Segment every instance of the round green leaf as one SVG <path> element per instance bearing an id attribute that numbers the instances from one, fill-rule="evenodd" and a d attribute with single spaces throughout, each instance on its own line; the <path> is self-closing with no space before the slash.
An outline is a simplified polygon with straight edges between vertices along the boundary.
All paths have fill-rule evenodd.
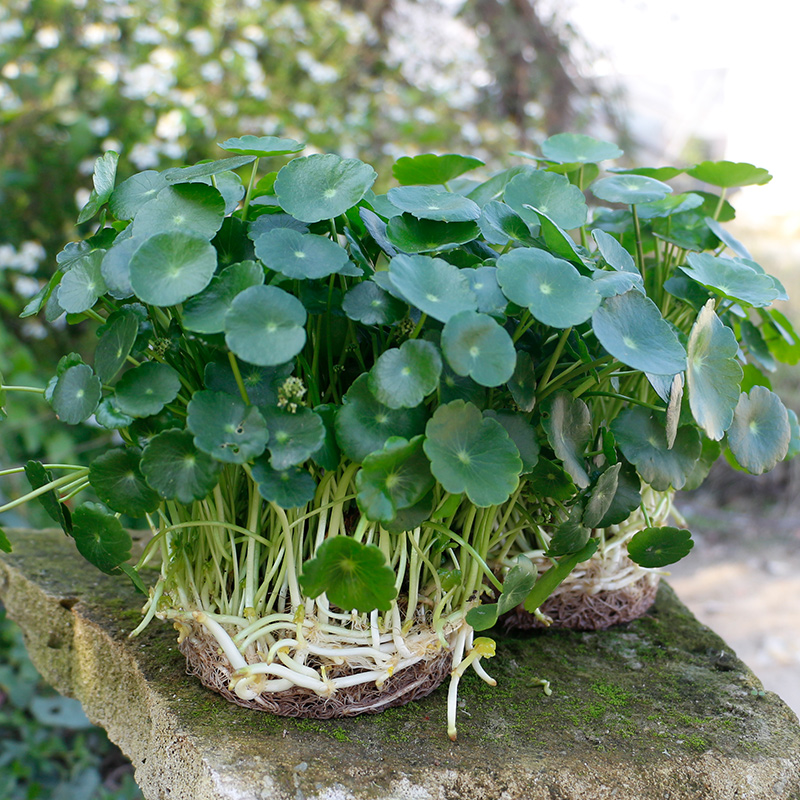
<path id="1" fill-rule="evenodd" d="M 106 251 L 102 250 L 94 250 L 73 263 L 68 272 L 64 275 L 58 288 L 57 297 L 59 305 L 68 313 L 80 313 L 93 307 L 98 298 L 107 292 L 107 288 L 102 275 L 101 267 Z"/>
<path id="2" fill-rule="evenodd" d="M 385 228 L 385 234 L 390 245 L 406 253 L 420 253 L 449 248 L 472 241 L 480 235 L 480 227 L 474 222 L 446 222 L 424 219 L 418 219 L 408 212 L 391 218 Z"/>
<path id="3" fill-rule="evenodd" d="M 583 192 L 576 186 L 572 184 L 566 176 L 539 170 L 516 175 L 505 188 L 504 197 L 505 203 L 509 206 L 526 222 L 538 224 L 539 219 L 535 212 L 541 212 L 562 229 L 569 230 L 582 226 L 587 220 L 587 208 Z"/>
<path id="4" fill-rule="evenodd" d="M 210 283 L 217 266 L 216 250 L 205 238 L 194 233 L 185 233 L 178 230 L 156 234 L 143 241 L 132 255 L 129 266 L 131 286 L 137 297 L 145 303 L 160 307 L 177 305 L 203 290 Z"/>
<path id="5" fill-rule="evenodd" d="M 386 558 L 377 546 L 363 544 L 346 536 L 335 536 L 325 540 L 317 550 L 314 558 L 304 564 L 299 580 L 303 592 L 310 597 L 316 597 L 325 592 L 330 603 L 344 611 L 356 610 L 365 613 L 375 610 L 388 611 L 397 594 L 394 572 L 386 562 Z"/>
<path id="6" fill-rule="evenodd" d="M 488 243 L 504 246 L 511 240 L 518 241 L 529 246 L 535 242 L 528 223 L 505 203 L 492 200 L 485 204 L 482 209 L 479 224 L 482 234 Z"/>
<path id="7" fill-rule="evenodd" d="M 196 500 L 201 500 L 209 494 L 216 484 L 221 467 L 220 462 L 215 460 L 195 447 L 191 433 L 185 430 L 169 429 L 154 436 L 144 449 L 140 464 L 140 468 L 149 485 L 166 499 L 173 499 L 187 505 Z"/>
<path id="8" fill-rule="evenodd" d="M 742 393 L 735 409 L 733 421 L 727 432 L 728 446 L 739 464 L 750 473 L 758 475 L 770 470 L 786 456 L 791 440 L 791 427 L 787 410 L 778 396 L 763 386 L 754 386 L 748 394 Z"/>
<path id="9" fill-rule="evenodd" d="M 299 152 L 305 148 L 305 144 L 300 143 L 293 139 L 270 136 L 262 136 L 247 135 L 240 137 L 230 138 L 217 145 L 224 150 L 241 155 L 250 155 L 258 157 L 269 157 L 280 156 Z"/>
<path id="10" fill-rule="evenodd" d="M 323 445 L 325 438 L 325 429 L 322 419 L 310 409 L 301 406 L 294 414 L 282 408 L 270 407 L 261 409 L 269 434 L 270 465 L 277 470 L 283 470 L 302 463 Z"/>
<path id="11" fill-rule="evenodd" d="M 178 373 L 169 365 L 151 361 L 142 364 L 126 372 L 118 382 L 116 388 L 115 403 L 119 410 L 135 418 L 142 418 L 156 414 L 166 405 L 176 398 L 180 389 L 180 379 Z"/>
<path id="12" fill-rule="evenodd" d="M 109 383 L 125 363 L 138 335 L 139 325 L 139 318 L 133 311 L 123 308 L 109 317 L 104 330 L 96 348 L 94 366 L 96 374 L 102 383 Z"/>
<path id="13" fill-rule="evenodd" d="M 337 412 L 335 422 L 336 438 L 342 450 L 347 457 L 356 462 L 363 462 L 364 458 L 372 452 L 382 449 L 387 439 L 393 436 L 399 436 L 410 439 L 424 430 L 427 413 L 425 407 L 421 404 L 414 408 L 405 408 L 393 409 L 381 403 L 369 389 L 369 376 L 363 373 L 354 382 L 344 397 L 342 406 Z"/>
<path id="14" fill-rule="evenodd" d="M 691 193 L 683 193 L 675 195 L 670 195 L 654 202 L 641 204 L 636 208 L 640 220 L 644 220 L 665 218 L 698 208 L 705 202 L 699 194 Z"/>
<path id="15" fill-rule="evenodd" d="M 737 358 L 739 344 L 733 331 L 722 323 L 714 311 L 714 301 L 710 300 L 700 312 L 689 336 L 686 378 L 690 407 L 695 420 L 711 440 L 721 440 L 733 419 L 734 409 L 738 403 L 743 372 Z"/>
<path id="16" fill-rule="evenodd" d="M 274 189 L 281 207 L 295 218 L 308 223 L 335 218 L 357 204 L 375 181 L 377 174 L 370 166 L 356 159 L 344 159 L 333 154 L 315 155 L 293 159 L 280 170 L 275 180 Z"/>
<path id="17" fill-rule="evenodd" d="M 672 193 L 672 187 L 658 180 L 643 175 L 629 174 L 618 174 L 608 177 L 599 179 L 590 186 L 592 193 L 599 199 L 607 202 L 631 205 L 654 202 Z"/>
<path id="18" fill-rule="evenodd" d="M 626 168 L 612 167 L 607 171 L 617 174 L 630 174 L 643 175 L 661 181 L 667 181 L 685 172 L 686 169 L 668 166 L 663 167 L 646 167 Z"/>
<path id="19" fill-rule="evenodd" d="M 606 298 L 594 313 L 592 319 L 592 326 L 597 339 L 610 354 L 623 363 L 635 369 L 646 373 L 670 375 L 683 371 L 686 367 L 686 352 L 673 330 L 663 318 L 656 305 L 635 288 L 623 294 Z"/>
<path id="20" fill-rule="evenodd" d="M 73 535 L 77 548 L 83 557 L 103 572 L 109 574 L 114 573 L 120 565 L 130 559 L 132 542 L 131 538 L 118 519 L 99 504 L 87 502 L 78 507 L 73 514 Z"/>
<path id="21" fill-rule="evenodd" d="M 546 251 L 532 248 L 518 248 L 500 257 L 497 262 L 497 278 L 503 292 L 509 300 L 529 309 L 534 318 L 547 325 L 558 328 L 565 328 L 585 322 L 600 304 L 601 296 L 596 290 L 591 279 L 582 275 L 568 262 L 553 256 Z"/>
<path id="22" fill-rule="evenodd" d="M 341 271 L 349 262 L 348 253 L 337 243 L 326 237 L 284 228 L 277 228 L 260 235 L 254 240 L 256 256 L 269 268 L 293 279 L 319 279 Z"/>
<path id="23" fill-rule="evenodd" d="M 638 532 L 627 544 L 628 554 L 632 561 L 646 568 L 659 568 L 675 563 L 687 555 L 693 547 L 693 542 L 690 531 L 671 527 L 648 527 Z"/>
<path id="24" fill-rule="evenodd" d="M 616 145 L 610 142 L 599 140 L 587 135 L 570 133 L 560 133 L 549 137 L 543 142 L 541 147 L 543 156 L 550 161 L 572 164 L 594 163 L 617 158 L 623 155 L 623 151 Z"/>
<path id="25" fill-rule="evenodd" d="M 724 161 L 705 161 L 688 170 L 687 174 L 705 183 L 724 188 L 752 185 L 762 185 L 767 183 L 772 179 L 772 175 L 766 170 L 748 163 Z"/>
<path id="26" fill-rule="evenodd" d="M 479 206 L 471 200 L 459 194 L 441 191 L 430 186 L 402 186 L 390 189 L 387 195 L 389 201 L 400 210 L 412 214 L 415 218 L 449 222 L 465 222 L 477 220 L 481 214 Z"/>
<path id="27" fill-rule="evenodd" d="M 409 441 L 400 437 L 392 437 L 387 440 L 383 449 L 372 453 L 365 458 L 361 469 L 356 475 L 357 501 L 360 509 L 371 520 L 385 522 L 393 520 L 398 510 L 414 506 L 429 492 L 435 482 L 430 470 L 430 464 L 422 449 L 423 436 L 417 436 Z"/>
<path id="28" fill-rule="evenodd" d="M 134 421 L 133 417 L 122 413 L 116 406 L 113 401 L 113 397 L 109 397 L 102 400 L 95 410 L 95 419 L 99 425 L 110 430 L 116 430 L 127 427 Z"/>
<path id="29" fill-rule="evenodd" d="M 577 490 L 571 478 L 561 466 L 541 456 L 534 467 L 527 476 L 527 484 L 536 498 L 550 498 L 563 502 L 572 498 Z"/>
<path id="30" fill-rule="evenodd" d="M 176 232 L 191 233 L 208 240 L 212 238 L 222 225 L 225 211 L 225 202 L 218 190 L 212 186 L 201 183 L 189 183 L 166 187 L 160 191 L 155 199 L 140 208 L 135 216 L 133 224 L 133 235 L 138 238 L 146 237 L 165 232 Z"/>
<path id="31" fill-rule="evenodd" d="M 384 325 L 391 324 L 403 318 L 406 313 L 406 305 L 400 300 L 393 297 L 371 280 L 364 280 L 352 287 L 345 295 L 342 304 L 342 309 L 349 318 L 365 325 Z"/>
<path id="32" fill-rule="evenodd" d="M 556 392 L 544 402 L 541 408 L 542 425 L 555 455 L 563 462 L 565 469 L 579 487 L 584 489 L 590 483 L 585 464 L 585 453 L 593 434 L 591 412 L 584 401 L 571 395 L 568 391 L 561 390 Z"/>
<path id="33" fill-rule="evenodd" d="M 412 408 L 418 405 L 432 392 L 438 387 L 442 366 L 441 356 L 434 344 L 423 340 L 407 340 L 398 348 L 392 348 L 382 353 L 369 373 L 369 387 L 379 402 L 393 409 L 405 407 Z"/>
<path id="34" fill-rule="evenodd" d="M 90 466 L 89 481 L 99 499 L 113 510 L 135 518 L 154 512 L 162 501 L 159 495 L 147 485 L 140 471 L 140 454 L 138 450 L 120 448 L 107 451 L 97 458 Z"/>
<path id="35" fill-rule="evenodd" d="M 507 382 L 513 375 L 516 364 L 516 351 L 510 335 L 491 316 L 468 310 L 455 314 L 448 319 L 442 332 L 441 341 L 442 350 L 453 371 L 462 376 L 468 376 L 481 385 L 490 387 L 499 386 Z"/>
<path id="36" fill-rule="evenodd" d="M 431 470 L 445 490 L 453 494 L 465 493 L 474 504 L 482 508 L 505 502 L 518 485 L 522 464 L 517 449 L 500 423 L 493 419 L 484 417 L 474 405 L 457 400 L 445 405 L 440 405 L 426 426 L 425 452 L 431 462 Z"/>
<path id="37" fill-rule="evenodd" d="M 498 284 L 496 267 L 490 266 L 482 266 L 477 268 L 462 268 L 462 273 L 468 278 L 470 286 L 477 299 L 479 312 L 498 317 L 504 317 L 508 303 L 507 299 L 503 294 Z"/>
<path id="38" fill-rule="evenodd" d="M 248 363 L 263 366 L 274 366 L 288 362 L 303 349 L 306 339 L 305 324 L 307 316 L 304 306 L 296 297 L 274 286 L 254 286 L 246 289 L 235 297 L 225 317 L 225 340 L 231 351 Z"/>
<path id="39" fill-rule="evenodd" d="M 441 259 L 418 255 L 398 255 L 389 264 L 389 276 L 392 285 L 407 302 L 426 314 L 442 322 L 446 322 L 453 315 L 465 310 L 477 310 L 477 299 L 467 279 L 458 268 Z"/>
<path id="40" fill-rule="evenodd" d="M 701 444 L 699 434 L 695 428 L 688 426 L 679 427 L 673 447 L 668 449 L 664 421 L 642 407 L 623 410 L 610 426 L 615 437 L 620 450 L 628 461 L 635 465 L 638 472 L 646 482 L 658 491 L 683 488 L 701 453 Z"/>
<path id="41" fill-rule="evenodd" d="M 155 199 L 159 192 L 168 185 L 163 174 L 153 170 L 148 170 L 131 176 L 114 189 L 109 199 L 109 209 L 113 216 L 120 220 L 131 220 L 144 205 Z"/>
<path id="42" fill-rule="evenodd" d="M 395 162 L 392 169 L 394 177 L 402 184 L 417 184 L 442 185 L 470 170 L 483 166 L 484 162 L 476 158 L 455 154 L 434 155 L 429 153 L 410 157 L 402 157 Z"/>
<path id="43" fill-rule="evenodd" d="M 242 400 L 224 392 L 202 390 L 194 393 L 188 405 L 187 427 L 194 435 L 194 443 L 196 447 L 219 461 L 230 463 L 245 463 L 264 452 L 269 436 L 265 420 L 256 407 L 246 405 Z"/>
<path id="44" fill-rule="evenodd" d="M 184 305 L 182 313 L 183 326 L 188 330 L 201 333 L 219 333 L 225 330 L 225 316 L 234 299 L 239 293 L 252 286 L 264 284 L 264 269 L 253 261 L 244 261 L 229 266 L 213 277 L 207 287 L 200 293 L 188 299 Z"/>
<path id="45" fill-rule="evenodd" d="M 59 375 L 54 384 L 49 401 L 59 419 L 68 424 L 77 424 L 88 418 L 95 410 L 101 398 L 101 382 L 88 365 L 78 363 L 69 367 Z"/>
<path id="46" fill-rule="evenodd" d="M 281 470 L 274 470 L 263 457 L 253 463 L 252 473 L 260 494 L 265 499 L 285 509 L 301 507 L 312 501 L 316 493 L 317 485 L 313 478 L 307 471 L 295 466 Z"/>
<path id="47" fill-rule="evenodd" d="M 757 307 L 766 307 L 781 294 L 776 286 L 771 276 L 758 272 L 740 261 L 714 256 L 708 253 L 689 253 L 687 257 L 689 264 L 679 267 L 683 272 L 697 282 L 729 298 Z"/>

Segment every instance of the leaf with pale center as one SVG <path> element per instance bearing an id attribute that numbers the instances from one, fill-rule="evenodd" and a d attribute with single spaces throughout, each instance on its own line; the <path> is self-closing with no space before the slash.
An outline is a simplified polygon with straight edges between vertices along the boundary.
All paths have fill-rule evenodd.
<path id="1" fill-rule="evenodd" d="M 733 420 L 734 410 L 738 402 L 743 372 L 737 358 L 739 347 L 735 333 L 721 322 L 714 309 L 714 301 L 710 299 L 699 314 L 689 336 L 686 381 L 690 406 L 694 419 L 710 439 L 720 441 Z"/>
<path id="2" fill-rule="evenodd" d="M 627 544 L 628 554 L 631 560 L 645 568 L 660 568 L 674 563 L 685 557 L 691 550 L 694 545 L 690 531 L 668 526 L 664 527 L 649 527 L 637 532 Z"/>
<path id="3" fill-rule="evenodd" d="M 88 365 L 79 363 L 69 367 L 59 375 L 53 386 L 49 400 L 52 407 L 60 420 L 68 424 L 77 424 L 87 419 L 95 410 L 101 398 L 101 382 Z"/>
<path id="4" fill-rule="evenodd" d="M 755 307 L 765 307 L 778 298 L 781 292 L 776 286 L 770 275 L 758 272 L 740 261 L 704 253 L 689 253 L 687 257 L 688 264 L 679 267 L 685 274 L 702 285 L 724 296 Z"/>
<path id="5" fill-rule="evenodd" d="M 380 355 L 369 373 L 369 388 L 380 402 L 392 409 L 403 408 L 412 408 L 418 405 L 438 387 L 442 368 L 442 361 L 438 349 L 430 342 L 422 340 L 407 340 L 398 348 L 391 348 Z"/>
<path id="6" fill-rule="evenodd" d="M 115 402 L 118 409 L 134 418 L 144 418 L 158 413 L 166 405 L 176 398 L 181 387 L 179 374 L 169 365 L 157 362 L 146 362 L 125 373 L 115 387 Z"/>
<path id="7" fill-rule="evenodd" d="M 317 484 L 311 475 L 305 470 L 299 467 L 290 467 L 276 471 L 263 456 L 255 461 L 252 468 L 252 474 L 258 488 L 259 494 L 265 499 L 285 509 L 296 508 L 304 506 L 313 500 L 317 489 Z"/>
<path id="8" fill-rule="evenodd" d="M 126 448 L 115 448 L 104 453 L 94 460 L 90 467 L 89 482 L 100 500 L 115 511 L 136 518 L 155 511 L 161 503 L 161 498 L 146 482 L 140 470 L 140 453 L 138 449 Z"/>
<path id="9" fill-rule="evenodd" d="M 73 535 L 78 551 L 92 564 L 106 574 L 114 574 L 122 564 L 130 558 L 132 543 L 131 537 L 116 517 L 99 504 L 87 502 L 78 507 L 73 514 Z"/>
<path id="10" fill-rule="evenodd" d="M 470 310 L 466 310 L 451 316 L 445 324 L 441 338 L 442 351 L 450 366 L 456 374 L 470 377 L 480 385 L 491 387 L 500 386 L 512 378 L 516 364 L 516 351 L 512 340 L 507 331 L 490 316 Z"/>
<path id="11" fill-rule="evenodd" d="M 475 221 L 481 216 L 481 211 L 478 205 L 471 200 L 461 195 L 451 192 L 441 191 L 431 186 L 403 186 L 390 189 L 387 195 L 389 201 L 401 211 L 409 213 L 417 219 L 425 219 L 446 222 L 462 222 Z"/>
<path id="12" fill-rule="evenodd" d="M 267 407 L 261 409 L 269 434 L 268 448 L 270 453 L 270 465 L 277 470 L 283 470 L 302 463 L 324 444 L 325 428 L 322 419 L 308 407 L 300 407 L 293 413 L 285 409 L 276 407 Z"/>
<path id="13" fill-rule="evenodd" d="M 505 188 L 504 202 L 525 221 L 538 227 L 539 221 L 536 211 L 545 215 L 564 231 L 581 227 L 587 220 L 587 207 L 583 193 L 578 187 L 573 185 L 566 176 L 540 170 L 520 174 L 513 178 Z"/>
<path id="14" fill-rule="evenodd" d="M 615 144 L 583 134 L 567 133 L 560 133 L 549 137 L 542 142 L 541 148 L 543 156 L 549 160 L 564 164 L 577 164 L 594 163 L 617 158 L 623 155 L 623 151 Z"/>
<path id="15" fill-rule="evenodd" d="M 296 153 L 304 149 L 305 145 L 293 139 L 270 136 L 257 136 L 248 134 L 241 137 L 230 138 L 218 144 L 221 149 L 241 155 L 246 155 L 260 157 L 274 157 Z"/>
<path id="16" fill-rule="evenodd" d="M 659 200 L 672 193 L 672 187 L 658 180 L 643 175 L 627 174 L 618 174 L 595 181 L 590 187 L 591 192 L 599 199 L 607 202 L 631 205 L 642 203 L 649 203 Z"/>
<path id="17" fill-rule="evenodd" d="M 739 464 L 750 473 L 758 475 L 770 470 L 787 455 L 791 439 L 791 427 L 787 410 L 778 396 L 763 386 L 754 386 L 748 394 L 742 393 L 735 409 L 733 421 L 727 432 L 728 446 Z"/>

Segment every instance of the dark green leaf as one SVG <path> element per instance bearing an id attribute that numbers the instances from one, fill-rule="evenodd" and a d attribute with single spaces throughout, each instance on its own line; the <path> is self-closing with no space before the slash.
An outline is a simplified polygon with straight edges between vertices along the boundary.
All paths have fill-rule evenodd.
<path id="1" fill-rule="evenodd" d="M 120 411 L 135 418 L 142 418 L 156 414 L 166 405 L 176 398 L 180 389 L 180 375 L 170 366 L 157 362 L 146 362 L 125 373 L 116 385 L 115 404 Z"/>
<path id="2" fill-rule="evenodd" d="M 522 414 L 504 410 L 498 411 L 491 409 L 483 412 L 484 416 L 496 419 L 506 431 L 519 452 L 522 463 L 522 474 L 529 473 L 538 463 L 540 447 L 535 430 Z"/>
<path id="3" fill-rule="evenodd" d="M 140 454 L 138 450 L 117 448 L 107 451 L 92 462 L 89 474 L 89 480 L 99 499 L 113 510 L 135 518 L 141 517 L 146 513 L 151 513 L 157 509 L 161 501 L 160 496 L 147 485 L 140 471 Z"/>
<path id="4" fill-rule="evenodd" d="M 430 460 L 433 474 L 446 490 L 452 494 L 465 493 L 476 506 L 485 507 L 505 502 L 517 486 L 522 465 L 517 449 L 500 423 L 493 419 L 482 417 L 481 413 L 474 405 L 457 400 L 444 405 L 440 405 L 426 426 L 425 452 Z"/>
<path id="5" fill-rule="evenodd" d="M 132 417 L 121 412 L 116 406 L 113 401 L 113 397 L 109 397 L 101 400 L 95 411 L 95 418 L 98 424 L 107 429 L 111 430 L 115 430 L 127 427 L 134 421 Z"/>
<path id="6" fill-rule="evenodd" d="M 53 387 L 50 402 L 59 419 L 68 424 L 77 424 L 87 419 L 94 412 L 101 398 L 101 383 L 90 367 L 84 364 L 77 364 L 66 369 L 57 379 Z"/>
<path id="7" fill-rule="evenodd" d="M 392 247 L 391 256 L 396 252 L 395 248 L 406 253 L 421 253 L 448 248 L 471 241 L 480 235 L 480 227 L 474 222 L 446 222 L 417 218 L 410 214 L 404 213 L 390 219 L 385 229 L 387 240 Z"/>
<path id="8" fill-rule="evenodd" d="M 550 498 L 563 502 L 572 498 L 578 490 L 568 473 L 559 465 L 545 458 L 540 456 L 535 466 L 526 477 L 528 485 L 537 498 Z"/>
<path id="9" fill-rule="evenodd" d="M 70 535 L 72 534 L 72 522 L 70 510 L 68 506 L 60 502 L 54 489 L 50 489 L 36 498 L 44 510 L 51 519 L 58 523 L 64 532 Z M 24 467 L 26 477 L 34 491 L 52 482 L 53 478 L 51 473 L 39 461 L 31 460 Z"/>
<path id="10" fill-rule="evenodd" d="M 513 375 L 508 383 L 508 387 L 514 401 L 520 410 L 527 413 L 534 409 L 536 401 L 536 381 L 533 361 L 529 353 L 518 349 L 516 356 L 516 363 Z"/>
<path id="11" fill-rule="evenodd" d="M 237 364 L 250 404 L 258 406 L 268 406 L 277 404 L 279 388 L 291 374 L 293 367 L 292 363 L 271 367 L 261 367 L 243 362 Z M 207 364 L 204 371 L 204 385 L 210 390 L 226 392 L 237 398 L 242 398 L 229 358 L 223 355 Z"/>
<path id="12" fill-rule="evenodd" d="M 188 405 L 187 427 L 194 435 L 194 445 L 218 461 L 230 463 L 245 463 L 261 454 L 266 447 L 269 435 L 264 418 L 256 407 L 247 405 L 240 399 L 224 392 L 201 390 L 194 393 Z"/>
<path id="13" fill-rule="evenodd" d="M 77 508 L 73 516 L 73 535 L 78 550 L 87 560 L 103 572 L 109 574 L 115 573 L 119 565 L 130 558 L 132 542 L 131 538 L 118 519 L 99 504 L 86 502 Z"/>
<path id="14" fill-rule="evenodd" d="M 366 545 L 345 536 L 335 536 L 327 539 L 317 550 L 313 559 L 305 563 L 299 579 L 301 587 L 307 596 L 316 597 L 325 592 L 330 603 L 348 612 L 354 609 L 364 613 L 374 610 L 388 611 L 397 594 L 394 571 L 390 568 L 382 551 L 376 545 Z"/>
<path id="15" fill-rule="evenodd" d="M 122 308 L 110 316 L 95 351 L 95 371 L 101 382 L 107 384 L 113 379 L 124 364 L 135 342 L 139 328 L 139 318 L 136 313 L 126 308 Z"/>
<path id="16" fill-rule="evenodd" d="M 283 470 L 302 463 L 323 445 L 325 438 L 325 428 L 321 418 L 311 410 L 301 406 L 294 414 L 285 409 L 274 407 L 262 408 L 263 415 L 269 434 L 270 465 L 277 470 Z"/>
<path id="17" fill-rule="evenodd" d="M 367 325 L 382 325 L 391 324 L 406 316 L 406 305 L 400 300 L 393 297 L 371 280 L 365 280 L 352 287 L 345 296 L 342 303 L 342 308 L 349 318 Z"/>
<path id="18" fill-rule="evenodd" d="M 537 578 L 537 567 L 527 556 L 519 555 L 514 566 L 510 569 L 503 582 L 503 589 L 498 602 L 498 613 L 502 615 L 524 602 L 534 586 Z"/>
<path id="19" fill-rule="evenodd" d="M 584 510 L 584 502 L 578 502 L 570 510 L 567 520 L 558 525 L 552 538 L 546 554 L 550 557 L 559 557 L 580 551 L 588 542 L 591 532 L 582 521 Z"/>
<path id="20" fill-rule="evenodd" d="M 339 244 L 325 237 L 284 228 L 277 228 L 260 235 L 254 240 L 256 256 L 269 268 L 293 279 L 319 279 L 341 271 L 350 263 L 348 254 Z"/>
<path id="21" fill-rule="evenodd" d="M 496 201 L 490 201 L 483 206 L 479 225 L 486 241 L 492 244 L 505 245 L 511 240 L 518 241 L 526 245 L 534 244 L 534 238 L 528 223 L 505 203 Z M 536 223 L 538 228 L 538 219 Z"/>
<path id="22" fill-rule="evenodd" d="M 582 523 L 588 528 L 600 528 L 600 523 L 608 513 L 617 492 L 619 481 L 619 475 L 623 464 L 619 462 L 605 470 L 599 477 L 590 492 L 583 515 Z"/>
<path id="23" fill-rule="evenodd" d="M 691 551 L 693 544 L 690 531 L 678 529 L 673 527 L 649 527 L 638 532 L 627 544 L 629 558 L 644 568 L 659 568 L 675 563 L 687 555 Z"/>
<path id="24" fill-rule="evenodd" d="M 617 476 L 617 487 L 611 503 L 603 517 L 594 527 L 603 528 L 619 524 L 627 520 L 631 513 L 641 505 L 641 481 L 634 467 L 624 460 Z"/>
<path id="25" fill-rule="evenodd" d="M 7 553 L 12 552 L 12 548 L 11 544 L 4 531 L 0 528 L 0 551 Z"/>
<path id="26" fill-rule="evenodd" d="M 252 473 L 260 494 L 265 499 L 285 509 L 301 507 L 313 501 L 317 488 L 317 484 L 308 472 L 298 467 L 290 467 L 286 469 L 278 470 L 273 469 L 264 458 L 258 458 L 253 465 Z"/>
<path id="27" fill-rule="evenodd" d="M 482 631 L 490 629 L 497 623 L 499 616 L 498 603 L 485 604 L 485 603 L 470 609 L 467 613 L 465 619 L 467 623 L 476 631 Z"/>
<path id="28" fill-rule="evenodd" d="M 185 505 L 206 497 L 216 485 L 221 464 L 195 447 L 192 435 L 188 430 L 169 429 L 154 436 L 144 449 L 140 465 L 141 470 L 149 485 L 166 499 L 174 499 Z"/>
<path id="29" fill-rule="evenodd" d="M 334 404 L 324 404 L 314 407 L 314 411 L 323 421 L 325 432 L 323 443 L 312 455 L 314 462 L 327 471 L 335 470 L 341 462 L 341 453 L 335 437 L 335 417 L 338 407 Z"/>
<path id="30" fill-rule="evenodd" d="M 542 424 L 552 448 L 556 455 L 563 463 L 566 470 L 579 487 L 584 488 L 589 485 L 589 478 L 585 464 L 585 451 L 593 436 L 591 413 L 585 402 L 579 398 L 574 398 L 568 391 L 558 390 L 541 405 Z"/>
<path id="31" fill-rule="evenodd" d="M 130 283 L 130 262 L 133 255 L 141 243 L 141 239 L 127 238 L 121 235 L 104 255 L 100 267 L 101 276 L 110 295 L 114 298 L 119 300 L 131 297 L 134 293 Z"/>

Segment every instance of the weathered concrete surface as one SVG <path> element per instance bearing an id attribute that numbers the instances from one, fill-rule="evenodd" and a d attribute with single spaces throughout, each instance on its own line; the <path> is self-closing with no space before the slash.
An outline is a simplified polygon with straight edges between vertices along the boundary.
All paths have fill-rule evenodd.
<path id="1" fill-rule="evenodd" d="M 797 800 L 800 796 L 800 724 L 776 694 L 759 695 L 760 683 L 715 634 L 698 623 L 665 585 L 653 611 L 642 620 L 602 633 L 547 632 L 500 638 L 497 657 L 486 665 L 500 684 L 492 690 L 470 673 L 462 683 L 458 743 L 445 737 L 445 688 L 420 702 L 376 716 L 329 722 L 292 720 L 234 707 L 185 676 L 172 629 L 156 622 L 139 639 L 128 640 L 141 602 L 123 579 L 103 577 L 82 560 L 61 532 L 10 532 L 15 552 L 0 559 L 0 598 L 24 632 L 35 665 L 58 690 L 80 699 L 89 717 L 104 727 L 131 759 L 147 800 L 518 800 L 651 800 L 744 799 Z M 552 680 L 553 694 L 548 698 L 535 683 L 540 676 Z"/>

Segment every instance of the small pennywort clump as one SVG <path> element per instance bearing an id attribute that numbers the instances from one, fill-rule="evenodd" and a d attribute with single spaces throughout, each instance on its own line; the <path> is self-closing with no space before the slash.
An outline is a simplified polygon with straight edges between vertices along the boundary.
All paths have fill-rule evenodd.
<path id="1" fill-rule="evenodd" d="M 543 156 L 484 179 L 465 178 L 484 167 L 478 159 L 454 154 L 401 158 L 394 166 L 395 187 L 375 195 L 376 172 L 366 163 L 329 154 L 292 157 L 280 170 L 258 176 L 262 160 L 296 155 L 304 146 L 290 139 L 248 136 L 223 142 L 224 160 L 115 180 L 116 154 L 99 158 L 84 221 L 102 215 L 93 235 L 62 250 L 54 276 L 23 311 L 98 329 L 94 353 L 64 355 L 46 388 L 3 387 L 40 392 L 62 421 L 75 426 L 91 419 L 119 440 L 88 466 L 31 462 L 23 468 L 33 490 L 0 511 L 36 497 L 87 558 L 106 573 L 125 572 L 148 597 L 140 630 L 156 616 L 174 622 L 191 671 L 233 702 L 286 714 L 325 717 L 376 711 L 427 693 L 451 674 L 448 729 L 455 738 L 457 682 L 469 666 L 490 683 L 480 661 L 495 654 L 492 640 L 473 636 L 521 606 L 546 622 L 540 607 L 573 571 L 583 580 L 593 562 L 630 555 L 617 584 L 677 560 L 692 547 L 689 533 L 666 524 L 674 490 L 699 484 L 722 449 L 744 468 L 759 474 L 798 450 L 797 420 L 758 376 L 777 359 L 798 360 L 800 342 L 785 317 L 768 306 L 785 293 L 719 224 L 730 216 L 724 187 L 764 181 L 767 174 L 748 165 L 702 164 L 687 173 L 723 191 L 674 193 L 664 181 L 685 171 L 600 174 L 596 162 L 620 156 L 617 147 L 584 136 L 559 135 L 544 142 Z M 133 567 L 127 518 L 143 519 L 151 537 Z M 151 562 L 160 570 L 153 587 L 144 583 Z M 92 498 L 74 507 L 72 499 L 85 491 Z"/>

